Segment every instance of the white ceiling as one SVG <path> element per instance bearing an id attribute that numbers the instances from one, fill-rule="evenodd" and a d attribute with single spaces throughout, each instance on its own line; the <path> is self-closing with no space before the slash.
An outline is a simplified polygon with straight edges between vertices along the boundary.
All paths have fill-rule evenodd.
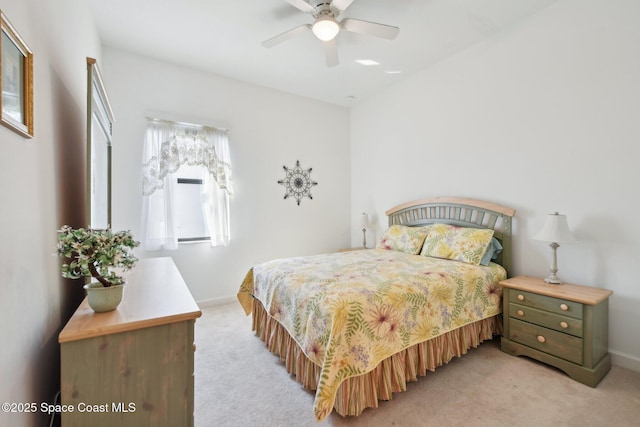
<path id="1" fill-rule="evenodd" d="M 297 26 L 313 22 L 313 18 L 281 0 L 89 0 L 103 44 L 227 77 L 339 105 L 350 106 L 397 81 L 426 68 L 476 43 L 533 14 L 558 0 L 355 0 L 339 18 L 356 18 L 400 27 L 399 37 L 392 41 L 341 31 L 337 38 L 340 65 L 330 68 L 326 67 L 322 44 L 311 32 L 306 32 L 269 49 L 263 47 L 260 42 Z M 381 65 L 365 66 L 355 63 L 356 59 L 373 59 Z M 388 71 L 401 71 L 395 75 Z"/>

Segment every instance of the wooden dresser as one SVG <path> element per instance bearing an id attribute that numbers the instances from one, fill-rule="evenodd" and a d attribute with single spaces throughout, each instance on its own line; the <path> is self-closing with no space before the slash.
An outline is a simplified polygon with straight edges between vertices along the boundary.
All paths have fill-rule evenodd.
<path id="1" fill-rule="evenodd" d="M 61 417 L 63 427 L 110 426 L 124 427 L 165 426 L 194 426 L 194 325 L 201 312 L 171 258 L 143 258 L 132 271 L 127 272 L 123 301 L 115 311 L 104 313 L 94 313 L 85 299 L 59 335 L 61 350 L 61 402 L 64 406 Z"/>
<path id="2" fill-rule="evenodd" d="M 519 276 L 500 282 L 503 289 L 504 336 L 501 341 L 501 350 L 514 355 L 524 355 L 556 367 L 566 373 L 572 378 L 594 388 L 612 367 L 608 349 L 608 298 L 613 292 L 608 290 L 571 284 L 549 284 L 538 278 L 523 276 Z"/>

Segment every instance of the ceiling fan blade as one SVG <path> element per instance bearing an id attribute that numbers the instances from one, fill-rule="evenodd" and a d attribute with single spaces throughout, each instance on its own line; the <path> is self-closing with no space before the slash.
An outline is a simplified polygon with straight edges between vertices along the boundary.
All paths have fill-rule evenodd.
<path id="1" fill-rule="evenodd" d="M 278 44 L 290 39 L 303 32 L 311 29 L 311 24 L 306 24 L 294 28 L 285 32 L 275 36 L 262 42 L 262 46 L 266 48 L 270 48 Z"/>
<path id="2" fill-rule="evenodd" d="M 286 0 L 289 4 L 306 13 L 315 13 L 315 8 L 305 1 L 303 0 Z"/>
<path id="3" fill-rule="evenodd" d="M 332 7 L 338 11 L 341 12 L 345 11 L 351 4 L 354 0 L 333 0 L 331 3 L 331 7 Z"/>
<path id="4" fill-rule="evenodd" d="M 338 56 L 336 42 L 335 38 L 328 41 L 323 42 L 324 54 L 325 52 L 326 65 L 329 67 L 333 67 L 338 65 Z"/>
<path id="5" fill-rule="evenodd" d="M 399 32 L 399 28 L 383 24 L 348 18 L 341 21 L 341 24 L 344 29 L 351 32 L 366 34 L 382 38 L 391 40 L 396 38 Z"/>

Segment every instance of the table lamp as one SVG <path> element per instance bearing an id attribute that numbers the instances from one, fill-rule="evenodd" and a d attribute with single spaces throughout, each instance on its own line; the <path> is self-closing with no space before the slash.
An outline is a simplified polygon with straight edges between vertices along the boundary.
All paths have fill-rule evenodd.
<path id="1" fill-rule="evenodd" d="M 544 279 L 546 283 L 557 284 L 562 283 L 557 274 L 557 249 L 559 246 L 558 242 L 569 242 L 575 240 L 570 231 L 567 221 L 566 215 L 560 215 L 557 211 L 552 214 L 548 214 L 546 221 L 542 229 L 537 234 L 532 237 L 533 239 L 548 242 L 553 251 L 552 265 L 550 271 L 551 271 L 551 275 Z"/>
<path id="2" fill-rule="evenodd" d="M 361 227 L 363 234 L 363 242 L 362 247 L 366 249 L 366 232 L 368 224 L 368 218 L 367 214 L 363 212 L 361 215 L 360 224 L 361 222 Z"/>

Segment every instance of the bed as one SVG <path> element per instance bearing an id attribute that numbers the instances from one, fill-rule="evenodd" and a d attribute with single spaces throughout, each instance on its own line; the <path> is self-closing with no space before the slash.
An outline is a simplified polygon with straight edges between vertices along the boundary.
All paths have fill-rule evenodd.
<path id="1" fill-rule="evenodd" d="M 404 391 L 408 381 L 413 381 L 501 332 L 501 289 L 497 282 L 509 276 L 511 256 L 511 237 L 513 209 L 480 200 L 440 197 L 406 203 L 387 211 L 389 228 L 385 231 L 374 249 L 275 260 L 257 265 L 250 269 L 239 289 L 238 298 L 246 313 L 253 315 L 253 329 L 271 351 L 279 355 L 288 370 L 306 389 L 315 390 L 314 413 L 318 422 L 334 411 L 343 416 L 356 416 L 369 407 L 377 407 L 380 400 L 390 400 L 394 392 Z"/>

